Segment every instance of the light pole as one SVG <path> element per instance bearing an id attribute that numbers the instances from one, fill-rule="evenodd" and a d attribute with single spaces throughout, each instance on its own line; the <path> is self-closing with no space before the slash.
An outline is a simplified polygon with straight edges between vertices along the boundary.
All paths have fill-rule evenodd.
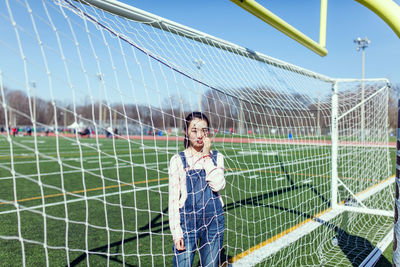
<path id="1" fill-rule="evenodd" d="M 358 37 L 355 41 L 353 42 L 357 44 L 357 51 L 362 51 L 362 70 L 361 91 L 361 131 L 360 133 L 361 137 L 361 141 L 364 141 L 365 119 L 364 101 L 365 95 L 364 83 L 365 69 L 365 48 L 367 48 L 370 42 L 370 41 L 367 37 L 363 38 Z"/>
<path id="2" fill-rule="evenodd" d="M 33 81 L 32 80 L 31 85 L 33 89 L 33 118 L 36 124 L 36 83 L 37 82 Z"/>
<path id="3" fill-rule="evenodd" d="M 102 122 L 102 79 L 103 81 L 102 75 L 103 74 L 99 73 L 98 72 L 97 77 L 99 81 L 99 118 L 98 116 L 99 120 L 99 125 L 101 128 Z"/>
<path id="4" fill-rule="evenodd" d="M 199 59 L 193 59 L 193 61 L 192 61 L 195 65 L 196 67 L 199 71 L 199 80 L 201 80 L 201 67 L 206 63 L 203 60 Z M 202 112 L 202 104 L 201 106 L 202 98 L 201 89 L 200 89 L 201 84 L 199 82 L 199 89 L 198 87 L 199 92 L 198 99 L 198 107 L 200 112 Z"/>
<path id="5" fill-rule="evenodd" d="M 64 132 L 67 126 L 67 112 L 65 111 L 63 111 L 60 113 L 63 117 L 63 122 L 64 128 L 63 126 L 64 130 Z"/>

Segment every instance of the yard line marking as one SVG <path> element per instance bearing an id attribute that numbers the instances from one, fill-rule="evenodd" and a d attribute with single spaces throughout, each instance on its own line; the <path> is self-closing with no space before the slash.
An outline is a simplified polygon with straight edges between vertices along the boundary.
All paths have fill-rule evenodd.
<path id="1" fill-rule="evenodd" d="M 71 194 L 82 193 L 86 191 L 84 190 L 78 190 L 76 191 L 63 193 L 59 193 L 50 195 L 40 196 L 28 198 L 17 200 L 17 202 L 21 202 L 46 198 L 62 196 L 65 194 Z M 141 181 L 135 182 L 135 184 L 140 184 L 157 181 L 167 180 L 168 178 L 167 176 L 166 178 L 162 178 L 158 179 L 159 178 L 154 179 Z M 124 184 L 108 186 L 104 187 L 104 188 L 105 189 L 114 188 L 119 186 L 123 186 L 132 185 L 132 183 L 124 183 Z M 96 187 L 98 188 L 87 189 L 86 192 L 100 190 L 102 191 L 103 187 Z M 0 202 L 0 205 L 5 204 L 10 204 L 15 202 L 13 201 L 9 201 L 11 202 Z M 243 171 L 238 171 L 240 172 L 235 172 L 238 173 L 243 173 Z M 235 175 L 235 173 L 230 173 L 231 175 Z"/>
<path id="2" fill-rule="evenodd" d="M 257 155 L 260 153 L 257 151 L 239 151 L 238 154 L 245 155 Z"/>
<path id="3" fill-rule="evenodd" d="M 272 152 L 263 152 L 262 155 L 266 156 L 270 156 L 279 155 L 277 154 L 281 155 L 283 154 L 279 154 L 279 153 L 275 151 L 270 151 Z"/>
<path id="4" fill-rule="evenodd" d="M 35 141 L 33 140 L 23 140 L 20 142 L 27 143 L 35 143 Z M 42 144 L 46 142 L 43 140 L 37 140 L 36 143 L 39 143 Z"/>
<path id="5" fill-rule="evenodd" d="M 16 174 L 16 178 L 21 179 L 19 178 L 32 177 L 36 177 L 37 175 L 37 173 L 33 174 L 19 175 Z M 63 171 L 62 173 L 65 174 L 80 173 L 82 172 L 82 169 L 75 169 L 77 170 Z M 62 172 L 51 172 L 53 173 L 40 173 L 41 177 L 61 174 L 61 173 Z M 93 168 L 91 169 L 85 169 L 83 170 L 89 172 L 93 171 L 100 170 L 100 168 Z M 0 180 L 2 180 L 13 179 L 12 175 L 8 177 L 1 177 Z M 101 168 L 104 170 L 115 169 L 115 166 L 111 166 L 113 167 L 109 167 Z"/>
<path id="6" fill-rule="evenodd" d="M 90 147 L 97 147 L 97 145 L 101 146 L 104 144 L 100 143 L 86 143 L 80 142 L 79 144 L 75 142 L 73 142 L 69 144 L 73 146 L 77 146 L 81 145 L 79 146 Z"/>
<path id="7" fill-rule="evenodd" d="M 49 195 L 41 196 L 34 197 L 17 200 L 17 202 L 23 202 L 32 200 L 36 200 L 44 198 L 49 198 L 62 196 L 67 195 L 76 194 L 85 192 L 96 191 L 100 190 L 107 189 L 132 185 L 132 183 L 123 183 L 125 184 L 112 185 L 104 187 L 90 188 L 91 189 L 82 190 L 78 190 L 70 192 L 53 194 Z M 148 183 L 158 181 L 163 181 L 168 179 L 168 177 L 165 178 L 155 179 L 139 181 L 134 183 L 135 185 L 138 184 Z M 9 201 L 11 202 L 0 202 L 0 205 L 7 204 L 11 204 L 15 202 L 13 201 Z"/>
<path id="8" fill-rule="evenodd" d="M 112 164 L 115 162 L 105 161 L 101 161 L 101 164 L 104 165 L 108 164 Z M 92 161 L 88 161 L 86 162 L 90 164 L 95 163 L 99 163 L 99 160 L 90 160 Z"/>
<path id="9" fill-rule="evenodd" d="M 154 147 L 148 146 L 141 146 L 140 149 L 143 150 L 147 149 L 158 150 L 177 150 L 175 151 L 179 150 L 179 147 L 169 147 L 171 146 L 166 147 L 162 147 L 152 146 Z"/>
<path id="10" fill-rule="evenodd" d="M 252 175 L 250 176 L 246 177 L 252 179 L 259 177 L 259 175 Z"/>
<path id="11" fill-rule="evenodd" d="M 134 167 L 142 167 L 151 170 L 151 169 L 147 167 L 150 167 L 158 165 L 167 164 L 167 162 L 159 162 L 159 164 L 155 163 L 141 164 L 135 164 Z M 82 169 L 74 169 L 76 170 L 64 171 L 62 172 L 63 174 L 80 173 L 82 172 Z M 33 174 L 19 175 L 16 175 L 17 180 L 18 179 L 26 177 L 36 177 L 37 173 Z M 43 176 L 47 176 L 61 174 L 61 172 L 54 172 L 50 173 L 42 173 L 40 174 L 43 178 Z M 89 172 L 93 171 L 100 170 L 100 168 L 86 168 L 83 170 Z M 105 167 L 101 168 L 102 170 L 117 169 L 115 168 L 117 167 L 114 166 L 110 167 Z M 7 177 L 0 177 L 0 181 L 1 180 L 13 179 L 12 175 Z M 122 166 L 120 165 L 121 168 L 131 167 L 130 164 L 126 164 L 128 165 Z M 114 164 L 114 162 L 106 162 L 101 164 L 107 164 Z M 0 163 L 0 167 L 5 165 Z M 51 162 L 54 160 L 50 161 Z"/>
<path id="12" fill-rule="evenodd" d="M 102 155 L 114 158 L 114 150 L 112 149 L 104 149 L 102 150 L 103 154 Z M 79 157 L 81 153 L 75 152 L 61 152 L 60 155 L 61 157 L 70 156 L 75 156 Z M 35 158 L 35 156 L 31 150 L 32 154 L 24 154 L 29 156 L 21 156 L 21 154 L 14 154 L 13 158 Z M 85 157 L 90 158 L 86 156 L 92 155 L 96 155 L 95 156 L 91 158 L 95 158 L 99 156 L 97 151 L 93 151 L 91 152 L 83 152 L 84 156 Z M 143 156 L 143 150 L 137 149 L 138 148 L 134 148 L 130 150 L 132 151 L 131 152 L 137 151 L 139 153 L 131 154 L 133 156 Z M 40 149 L 41 152 L 39 156 L 46 156 L 57 155 L 57 153 L 56 152 L 50 153 L 44 153 L 42 152 L 46 150 Z M 10 155 L 9 154 L 5 154 L 5 156 L 0 156 L 0 159 L 10 159 Z M 152 152 L 150 153 L 146 153 L 146 155 L 155 155 L 160 153 Z M 118 152 L 127 151 L 129 151 L 129 149 L 118 149 Z M 130 155 L 128 154 L 124 154 L 120 156 L 117 157 L 125 157 Z M 28 147 L 24 147 L 26 148 L 21 148 L 22 152 L 23 151 L 27 150 Z M 106 152 L 110 152 L 113 154 L 106 154 Z M 65 148 L 62 146 L 58 146 L 63 148 Z M 7 150 L 10 147 L 6 147 Z"/>
<path id="13" fill-rule="evenodd" d="M 101 198 L 105 196 L 106 197 L 119 194 L 122 194 L 147 190 L 157 188 L 161 188 L 169 185 L 168 184 L 167 182 L 166 184 L 162 184 L 148 187 L 142 187 L 129 190 L 125 190 L 121 192 L 116 192 L 110 193 L 103 195 L 98 195 L 94 196 L 86 197 L 86 200 L 93 200 L 91 199 L 101 200 L 99 201 L 103 200 Z M 83 197 L 78 197 L 78 198 L 70 200 L 52 203 L 30 207 L 23 207 L 19 209 L 20 213 L 22 211 L 29 211 L 42 208 L 45 207 L 55 206 L 65 204 L 72 203 L 85 200 L 81 198 Z M 13 213 L 17 212 L 17 210 L 10 210 L 6 211 L 0 212 L 0 215 L 4 214 Z"/>
<path id="14" fill-rule="evenodd" d="M 283 180 L 286 178 L 284 177 L 279 177 L 274 179 L 276 180 L 274 181 L 278 181 Z"/>

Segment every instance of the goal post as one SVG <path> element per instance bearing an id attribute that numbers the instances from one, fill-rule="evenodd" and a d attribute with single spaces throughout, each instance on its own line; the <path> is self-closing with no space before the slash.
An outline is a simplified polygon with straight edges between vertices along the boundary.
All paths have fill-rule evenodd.
<path id="1" fill-rule="evenodd" d="M 393 248 L 393 255 L 392 259 L 393 261 L 393 265 L 396 266 L 400 264 L 400 251 L 399 247 L 398 242 L 400 235 L 399 209 L 400 205 L 400 192 L 399 188 L 400 180 L 400 138 L 400 98 L 398 101 L 398 109 L 397 116 L 398 118 L 397 122 L 396 145 L 396 160 L 395 183 L 395 194 L 394 217 L 394 225 Z"/>
<path id="2" fill-rule="evenodd" d="M 0 57 L 4 59 L 0 64 L 0 185 L 0 246 L 6 248 L 0 254 L 0 262 L 15 262 L 20 265 L 73 266 L 78 265 L 107 266 L 115 264 L 142 266 L 170 266 L 173 258 L 172 241 L 168 217 L 168 172 L 171 158 L 183 149 L 183 127 L 185 114 L 201 109 L 209 118 L 213 149 L 224 155 L 226 187 L 220 192 L 224 203 L 225 230 L 221 264 L 281 266 L 306 265 L 358 265 L 375 257 L 387 241 L 393 227 L 393 182 L 388 134 L 388 79 L 342 79 L 332 78 L 268 56 L 113 0 L 72 1 L 68 0 L 7 0 L 0 3 Z M 361 99 L 362 86 L 366 94 Z"/>

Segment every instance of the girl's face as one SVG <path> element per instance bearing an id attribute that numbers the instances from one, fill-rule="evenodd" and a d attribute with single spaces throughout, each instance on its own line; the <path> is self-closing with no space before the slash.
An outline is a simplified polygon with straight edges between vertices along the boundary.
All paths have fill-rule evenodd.
<path id="1" fill-rule="evenodd" d="M 196 149 L 200 149 L 203 147 L 204 143 L 204 138 L 208 138 L 209 132 L 208 125 L 206 121 L 198 118 L 194 118 L 190 123 L 186 134 L 187 134 L 188 137 L 190 142 L 190 146 L 194 147 Z"/>

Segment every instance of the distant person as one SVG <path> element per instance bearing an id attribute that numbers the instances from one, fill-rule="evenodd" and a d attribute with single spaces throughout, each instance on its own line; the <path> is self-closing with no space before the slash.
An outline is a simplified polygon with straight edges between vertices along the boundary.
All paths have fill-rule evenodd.
<path id="1" fill-rule="evenodd" d="M 0 128 L 0 131 L 2 134 L 5 130 L 3 126 Z"/>
<path id="2" fill-rule="evenodd" d="M 88 138 L 90 138 L 90 130 L 87 128 L 83 129 L 85 130 L 79 132 L 79 133 L 81 137 L 86 136 Z"/>
<path id="3" fill-rule="evenodd" d="M 195 254 L 199 252 L 201 266 L 219 266 L 221 252 L 223 247 L 223 242 L 225 227 L 225 222 L 222 199 L 218 191 L 224 189 L 226 183 L 224 175 L 224 158 L 222 154 L 211 150 L 211 140 L 209 136 L 209 120 L 202 112 L 193 112 L 186 116 L 184 130 L 185 134 L 184 143 L 185 150 L 175 155 L 171 159 L 169 169 L 169 200 L 168 204 L 169 224 L 173 239 L 173 266 L 192 266 Z"/>
<path id="4" fill-rule="evenodd" d="M 116 138 L 117 140 L 118 136 L 118 130 L 116 127 L 114 130 L 114 138 Z"/>
<path id="5" fill-rule="evenodd" d="M 31 136 L 32 132 L 32 128 L 28 126 L 26 129 L 27 135 L 30 136 Z"/>
<path id="6" fill-rule="evenodd" d="M 19 130 L 15 127 L 12 127 L 12 133 L 13 137 L 15 137 L 18 131 Z"/>
<path id="7" fill-rule="evenodd" d="M 106 138 L 111 138 L 112 136 L 113 129 L 110 127 L 109 126 L 106 130 Z"/>

